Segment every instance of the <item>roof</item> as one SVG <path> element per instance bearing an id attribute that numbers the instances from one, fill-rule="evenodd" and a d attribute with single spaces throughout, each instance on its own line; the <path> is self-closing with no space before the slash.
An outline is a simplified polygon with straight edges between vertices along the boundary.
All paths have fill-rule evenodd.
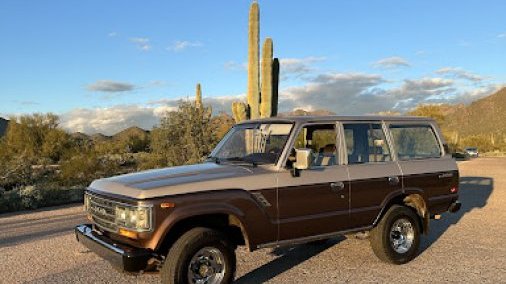
<path id="1" fill-rule="evenodd" d="M 251 120 L 244 121 L 239 123 L 240 124 L 256 122 L 297 122 L 301 123 L 312 122 L 340 121 L 433 121 L 433 119 L 428 117 L 408 116 L 385 116 L 371 115 L 349 116 L 345 116 L 333 115 L 331 116 L 296 116 L 278 117 L 266 118 Z"/>

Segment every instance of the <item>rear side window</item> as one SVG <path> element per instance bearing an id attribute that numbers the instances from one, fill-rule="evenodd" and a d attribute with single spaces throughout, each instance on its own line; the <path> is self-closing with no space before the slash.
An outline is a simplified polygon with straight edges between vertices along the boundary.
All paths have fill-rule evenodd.
<path id="1" fill-rule="evenodd" d="M 424 159 L 441 157 L 441 150 L 433 128 L 429 125 L 390 125 L 390 130 L 398 157 L 399 160 L 407 160 Z"/>

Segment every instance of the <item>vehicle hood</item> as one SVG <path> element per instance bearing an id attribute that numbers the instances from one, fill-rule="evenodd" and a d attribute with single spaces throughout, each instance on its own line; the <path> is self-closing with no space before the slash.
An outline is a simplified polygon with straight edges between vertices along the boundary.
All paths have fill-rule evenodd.
<path id="1" fill-rule="evenodd" d="M 176 194 L 181 194 L 193 192 L 231 188 L 238 185 L 241 179 L 248 179 L 255 175 L 265 171 L 265 169 L 234 165 L 227 165 L 207 162 L 201 164 L 173 167 L 161 169 L 151 170 L 96 180 L 89 186 L 90 190 L 100 192 L 125 196 L 138 199 L 144 199 Z"/>

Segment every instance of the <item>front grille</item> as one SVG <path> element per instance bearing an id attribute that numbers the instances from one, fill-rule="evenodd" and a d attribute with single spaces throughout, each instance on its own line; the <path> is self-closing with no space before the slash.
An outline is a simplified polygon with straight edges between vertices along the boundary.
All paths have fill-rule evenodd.
<path id="1" fill-rule="evenodd" d="M 88 212 L 91 216 L 92 220 L 94 221 L 95 225 L 104 230 L 111 232 L 117 232 L 118 228 L 115 222 L 115 212 L 116 202 L 99 197 L 93 195 L 89 195 L 89 205 Z"/>

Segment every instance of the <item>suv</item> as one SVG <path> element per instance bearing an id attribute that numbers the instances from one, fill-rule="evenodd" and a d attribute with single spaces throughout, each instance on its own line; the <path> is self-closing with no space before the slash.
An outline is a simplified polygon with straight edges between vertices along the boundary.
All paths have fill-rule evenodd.
<path id="1" fill-rule="evenodd" d="M 466 147 L 465 149 L 464 147 L 464 152 L 468 154 L 470 158 L 475 158 L 479 157 L 479 155 L 478 148 L 476 147 Z"/>
<path id="2" fill-rule="evenodd" d="M 436 124 L 432 119 L 416 117 L 345 116 L 312 117 L 308 116 L 265 119 L 246 121 L 234 126 L 216 147 L 205 162 L 200 164 L 153 170 L 97 180 L 91 184 L 85 194 L 85 207 L 91 224 L 78 225 L 75 230 L 78 241 L 122 270 L 130 272 L 153 270 L 160 270 L 163 283 L 231 283 L 236 267 L 235 248 L 243 244 L 251 251 L 263 248 L 303 243 L 326 239 L 346 233 L 370 231 L 370 241 L 373 251 L 381 260 L 396 264 L 407 263 L 417 255 L 421 234 L 428 233 L 429 218 L 439 219 L 442 212 L 456 212 L 461 208 L 458 199 L 459 174 L 456 163 L 447 152 L 447 147 Z"/>

